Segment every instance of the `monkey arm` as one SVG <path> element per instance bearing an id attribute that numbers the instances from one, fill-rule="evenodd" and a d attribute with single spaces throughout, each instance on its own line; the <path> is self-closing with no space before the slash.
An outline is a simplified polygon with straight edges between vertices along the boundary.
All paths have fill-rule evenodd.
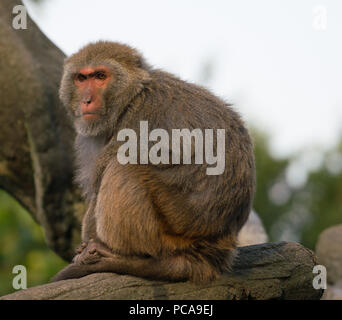
<path id="1" fill-rule="evenodd" d="M 96 224 L 95 215 L 94 208 L 95 210 L 96 199 L 92 199 L 89 204 L 87 211 L 84 217 L 83 216 L 82 229 L 82 238 L 83 242 L 87 242 L 91 239 L 95 239 L 96 237 Z"/>

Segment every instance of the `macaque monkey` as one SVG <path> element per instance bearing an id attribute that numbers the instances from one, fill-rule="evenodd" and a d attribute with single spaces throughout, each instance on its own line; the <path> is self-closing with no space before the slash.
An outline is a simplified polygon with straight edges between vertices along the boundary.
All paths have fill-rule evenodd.
<path id="1" fill-rule="evenodd" d="M 205 282 L 215 279 L 222 273 L 230 270 L 233 262 L 238 232 L 246 221 L 250 212 L 255 188 L 255 169 L 252 143 L 249 134 L 239 116 L 229 105 L 202 87 L 181 80 L 175 76 L 150 66 L 136 50 L 124 44 L 102 41 L 88 45 L 66 60 L 60 88 L 60 97 L 73 120 L 77 135 L 75 143 L 77 166 L 76 179 L 83 191 L 88 207 L 82 223 L 82 242 L 72 263 L 57 274 L 53 280 L 77 278 L 96 272 L 111 272 L 158 280 Z M 225 167 L 221 174 L 207 174 L 207 164 L 163 163 L 151 163 L 142 156 L 143 145 L 138 143 L 137 163 L 122 164 L 118 159 L 118 152 L 123 143 L 117 137 L 121 129 L 131 128 L 141 138 L 139 131 L 141 121 L 147 121 L 150 130 L 161 128 L 171 135 L 172 129 L 215 129 L 224 129 L 224 155 Z M 175 152 L 170 141 L 170 157 Z M 194 149 L 191 145 L 191 158 L 195 155 Z M 213 151 L 218 153 L 218 149 L 214 143 Z M 213 140 L 219 136 L 214 134 Z"/>

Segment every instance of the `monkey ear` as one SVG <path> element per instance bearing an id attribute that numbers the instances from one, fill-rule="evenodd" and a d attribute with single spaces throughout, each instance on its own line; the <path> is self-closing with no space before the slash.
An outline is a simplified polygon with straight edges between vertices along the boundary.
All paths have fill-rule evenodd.
<path id="1" fill-rule="evenodd" d="M 149 84 L 151 81 L 151 77 L 148 71 L 147 71 L 143 69 L 138 70 L 140 71 L 139 73 L 141 81 L 142 84 L 145 85 Z"/>
<path id="2" fill-rule="evenodd" d="M 144 57 L 142 57 L 138 52 L 136 55 L 137 66 L 142 69 L 146 70 L 150 70 L 151 68 L 151 67 L 146 61 Z"/>
<path id="3" fill-rule="evenodd" d="M 137 68 L 138 66 L 137 70 L 136 68 L 138 76 L 140 79 L 142 84 L 147 84 L 151 82 L 151 77 L 149 72 L 151 69 L 151 67 L 140 54 L 136 56 L 137 60 Z"/>

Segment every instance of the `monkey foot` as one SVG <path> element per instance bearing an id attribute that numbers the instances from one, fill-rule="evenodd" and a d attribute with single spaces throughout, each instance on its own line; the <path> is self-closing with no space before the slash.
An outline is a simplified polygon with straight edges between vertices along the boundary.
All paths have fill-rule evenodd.
<path id="1" fill-rule="evenodd" d="M 86 242 L 82 242 L 79 247 L 76 248 L 76 253 L 79 254 L 87 247 L 87 243 Z"/>
<path id="2" fill-rule="evenodd" d="M 96 240 L 90 239 L 88 243 L 84 245 L 84 243 L 81 244 L 81 249 L 79 253 L 74 257 L 73 262 L 77 264 L 92 264 L 97 262 L 101 260 L 102 257 L 113 258 L 116 256 L 112 253 L 109 248 L 99 242 L 94 241 Z"/>

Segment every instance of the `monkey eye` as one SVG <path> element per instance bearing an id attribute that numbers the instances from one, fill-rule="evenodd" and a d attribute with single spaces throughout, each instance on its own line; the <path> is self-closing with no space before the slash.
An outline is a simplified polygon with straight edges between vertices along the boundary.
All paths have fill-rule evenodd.
<path id="1" fill-rule="evenodd" d="M 76 75 L 76 80 L 80 82 L 82 82 L 86 80 L 88 78 L 84 75 L 79 73 L 79 74 Z"/>
<path id="2" fill-rule="evenodd" d="M 96 79 L 101 80 L 105 80 L 107 77 L 105 73 L 100 71 L 98 72 L 96 72 L 95 77 Z"/>

